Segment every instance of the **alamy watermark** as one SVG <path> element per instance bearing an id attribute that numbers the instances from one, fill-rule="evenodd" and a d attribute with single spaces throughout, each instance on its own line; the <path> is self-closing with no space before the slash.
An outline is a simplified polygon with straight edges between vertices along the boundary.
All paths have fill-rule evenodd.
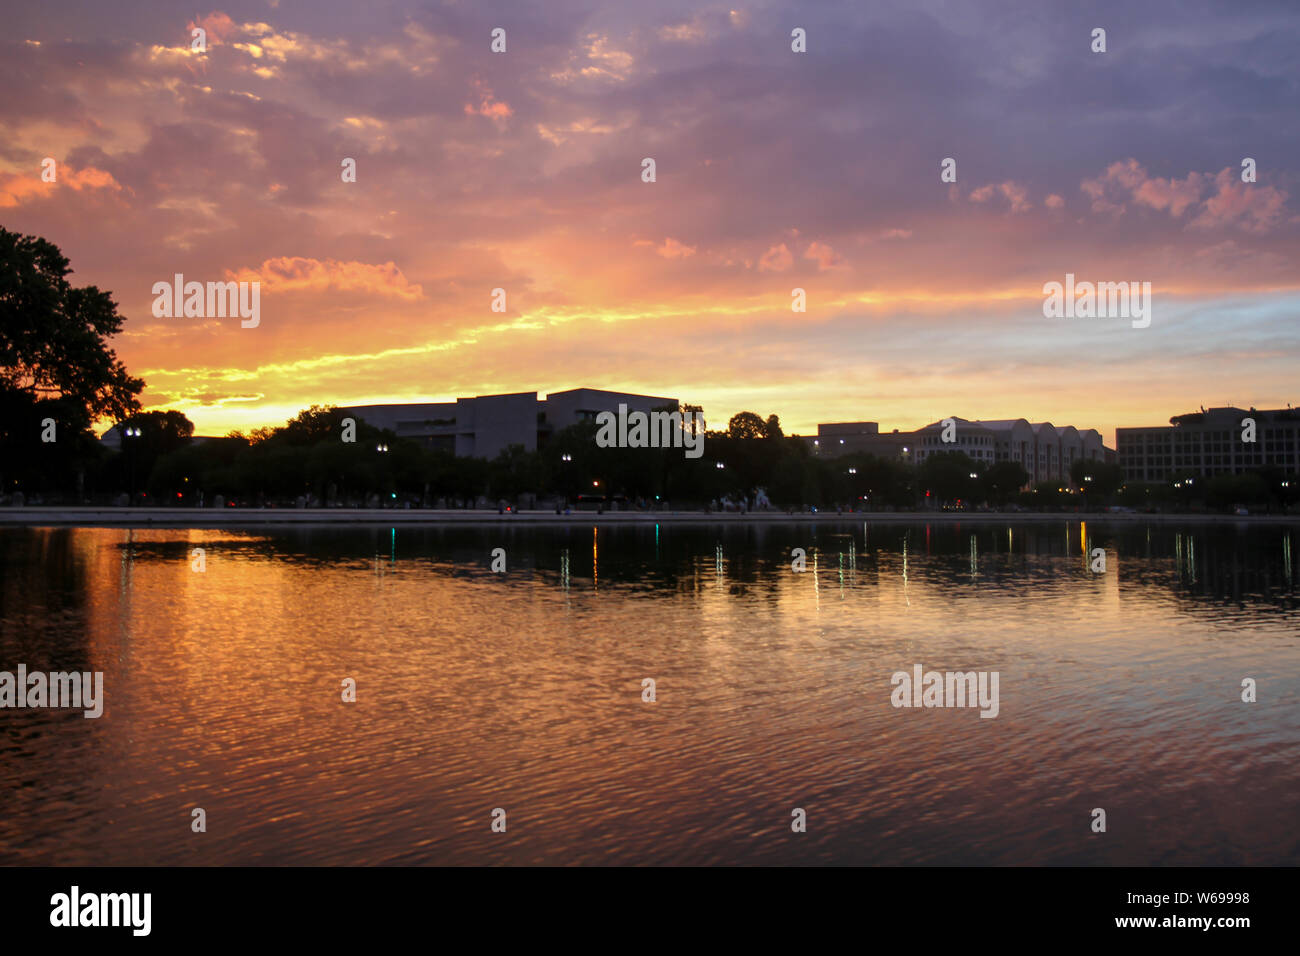
<path id="1" fill-rule="evenodd" d="M 1076 284 L 1074 274 L 1067 272 L 1064 284 L 1050 280 L 1043 287 L 1044 300 L 1043 315 L 1048 318 L 1132 318 L 1132 328 L 1148 328 L 1151 323 L 1152 296 L 1150 282 L 1114 282 L 1094 283 L 1085 281 Z"/>
<path id="2" fill-rule="evenodd" d="M 260 323 L 260 281 L 193 282 L 185 282 L 183 274 L 177 273 L 172 282 L 160 281 L 153 284 L 151 293 L 156 296 L 152 306 L 152 313 L 155 318 L 211 318 L 240 317 L 242 328 L 256 328 Z"/>
<path id="3" fill-rule="evenodd" d="M 69 893 L 55 893 L 50 900 L 51 905 L 50 926 L 64 928 L 95 927 L 130 927 L 135 937 L 148 936 L 151 931 L 151 893 L 83 893 L 78 885 L 72 885 Z"/>
<path id="4" fill-rule="evenodd" d="M 941 672 L 932 671 L 924 672 L 921 664 L 915 664 L 912 672 L 898 671 L 892 675 L 891 705 L 895 708 L 980 707 L 980 718 L 995 718 L 999 711 L 999 683 L 1000 675 L 998 671 Z"/>
<path id="5" fill-rule="evenodd" d="M 696 459 L 702 457 L 705 426 L 703 412 L 688 412 L 684 415 L 679 411 L 629 411 L 626 403 L 619 403 L 618 412 L 602 411 L 595 416 L 599 429 L 596 436 L 596 446 L 603 448 L 686 448 L 685 458 Z"/>
<path id="6" fill-rule="evenodd" d="M 64 708 L 83 709 L 85 719 L 99 718 L 103 712 L 103 672 L 28 672 L 25 664 L 19 664 L 16 672 L 0 671 L 0 708 Z"/>

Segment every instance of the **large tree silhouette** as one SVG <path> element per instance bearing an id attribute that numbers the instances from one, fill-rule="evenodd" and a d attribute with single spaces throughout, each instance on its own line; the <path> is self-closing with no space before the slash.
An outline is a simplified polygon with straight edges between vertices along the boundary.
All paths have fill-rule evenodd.
<path id="1" fill-rule="evenodd" d="M 110 295 L 92 286 L 76 288 L 66 278 L 73 271 L 57 246 L 39 237 L 16 234 L 0 228 L 0 389 L 28 394 L 33 401 L 58 399 L 64 409 L 84 413 L 85 426 L 103 417 L 121 421 L 140 409 L 138 397 L 144 381 L 131 377 L 106 340 L 121 331 L 123 319 Z"/>
<path id="2" fill-rule="evenodd" d="M 97 419 L 121 421 L 138 412 L 143 380 L 131 377 L 106 340 L 121 330 L 123 320 L 110 296 L 94 287 L 75 288 L 67 279 L 72 269 L 56 245 L 38 237 L 21 235 L 0 228 L 0 471 L 0 492 L 55 487 L 80 489 L 86 463 L 99 450 L 90 429 Z"/>

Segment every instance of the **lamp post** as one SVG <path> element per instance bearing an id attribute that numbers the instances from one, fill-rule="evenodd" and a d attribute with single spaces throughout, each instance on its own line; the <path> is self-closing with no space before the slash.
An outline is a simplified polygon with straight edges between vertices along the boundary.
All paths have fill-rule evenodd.
<path id="1" fill-rule="evenodd" d="M 133 508 L 135 504 L 135 474 L 136 456 L 134 447 L 134 443 L 126 443 L 125 439 L 132 438 L 137 438 L 141 436 L 141 431 L 139 427 L 127 426 L 124 432 L 124 445 L 128 448 L 128 457 L 130 461 L 130 504 Z"/>
<path id="2" fill-rule="evenodd" d="M 376 452 L 382 455 L 388 453 L 389 449 L 387 444 L 382 442 L 376 445 Z M 382 507 L 382 499 L 377 497 L 377 503 L 380 503 L 380 507 Z"/>
<path id="3" fill-rule="evenodd" d="M 560 459 L 563 473 L 560 482 L 564 503 L 567 507 L 572 496 L 572 469 L 563 466 L 572 464 L 573 460 L 572 454 L 566 452 L 561 454 Z M 559 514 L 561 509 L 557 500 L 556 513 Z"/>

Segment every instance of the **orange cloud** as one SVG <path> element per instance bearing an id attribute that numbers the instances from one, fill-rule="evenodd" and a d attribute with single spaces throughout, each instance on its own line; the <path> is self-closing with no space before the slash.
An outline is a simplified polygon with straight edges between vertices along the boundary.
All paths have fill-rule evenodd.
<path id="1" fill-rule="evenodd" d="M 786 245 L 782 243 L 769 249 L 761 258 L 759 262 L 759 271 L 772 271 L 779 272 L 788 269 L 793 263 L 793 257 Z"/>
<path id="2" fill-rule="evenodd" d="M 508 103 L 496 99 L 491 88 L 476 79 L 473 84 L 477 94 L 478 106 L 468 102 L 464 106 L 465 114 L 471 116 L 477 115 L 486 117 L 491 119 L 499 124 L 513 115 L 513 110 Z"/>
<path id="3" fill-rule="evenodd" d="M 32 174 L 0 174 L 0 208 L 15 207 L 32 198 L 52 196 L 59 187 L 69 188 L 79 192 L 91 189 L 110 189 L 120 192 L 122 187 L 109 172 L 91 166 L 79 171 L 65 165 L 56 165 L 56 181 L 47 183 L 42 180 L 39 172 Z"/>
<path id="4" fill-rule="evenodd" d="M 815 260 L 818 265 L 818 270 L 822 271 L 832 268 L 841 262 L 840 256 L 827 244 L 815 240 L 807 249 L 804 254 L 804 258 Z"/>
<path id="5" fill-rule="evenodd" d="M 370 264 L 353 261 L 346 262 L 299 257 L 277 257 L 264 261 L 257 270 L 246 269 L 235 272 L 227 271 L 227 275 L 238 281 L 259 281 L 266 292 L 320 292 L 328 290 L 365 292 L 413 301 L 422 299 L 422 286 L 410 283 L 395 263 Z"/>
<path id="6" fill-rule="evenodd" d="M 673 238 L 669 237 L 664 240 L 662 245 L 656 248 L 656 253 L 665 258 L 672 259 L 689 257 L 696 253 L 698 247 L 686 245 Z"/>

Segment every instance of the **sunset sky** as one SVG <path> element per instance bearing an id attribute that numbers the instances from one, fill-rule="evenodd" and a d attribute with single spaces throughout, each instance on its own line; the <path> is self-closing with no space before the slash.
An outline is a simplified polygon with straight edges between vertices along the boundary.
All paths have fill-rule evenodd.
<path id="1" fill-rule="evenodd" d="M 878 420 L 883 428 L 913 428 L 944 417 L 1033 419 L 1100 429 L 1110 445 L 1116 426 L 1160 424 L 1199 405 L 1283 406 L 1300 398 L 1300 8 L 1291 2 L 977 3 L 943 0 L 825 3 L 375 2 L 252 0 L 205 9 L 164 2 L 6 4 L 0 51 L 0 226 L 53 240 L 72 261 L 74 282 L 111 290 L 127 323 L 114 345 L 132 373 L 146 379 L 145 407 L 181 409 L 204 435 L 280 423 L 307 405 L 450 400 L 459 395 L 595 387 L 669 395 L 704 406 L 711 427 L 748 408 L 807 435 L 820 421 Z M 151 287 L 180 273 L 191 280 L 260 280 L 261 326 L 244 330 L 237 319 L 153 318 Z M 1149 329 L 1123 319 L 1045 319 L 1043 285 L 1069 273 L 1081 281 L 1150 281 L 1155 301 Z M 807 290 L 807 313 L 791 313 L 791 288 Z M 944 157 L 957 160 L 957 183 L 939 181 Z M 192 27 L 207 30 L 207 53 L 191 51 Z M 793 28 L 806 29 L 808 53 L 791 52 Z M 1093 27 L 1106 28 L 1107 52 L 1091 52 Z M 506 29 L 507 52 L 489 50 L 494 27 Z M 1243 158 L 1257 161 L 1257 183 L 1241 182 Z M 495 287 L 506 289 L 507 313 L 489 310 Z M 41 182 L 43 158 L 56 160 L 57 183 Z M 642 158 L 656 159 L 657 182 L 642 182 Z M 357 161 L 357 182 L 340 179 L 345 157 Z"/>

